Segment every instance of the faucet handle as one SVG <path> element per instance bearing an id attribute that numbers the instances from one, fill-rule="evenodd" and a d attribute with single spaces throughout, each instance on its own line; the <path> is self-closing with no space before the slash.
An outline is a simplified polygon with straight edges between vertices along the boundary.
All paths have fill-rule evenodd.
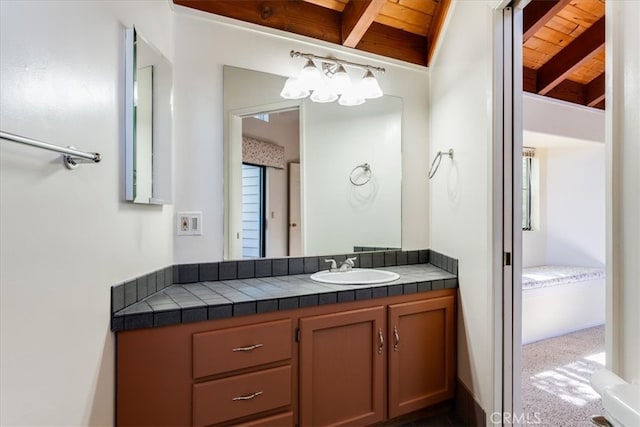
<path id="1" fill-rule="evenodd" d="M 330 270 L 333 270 L 337 269 L 337 265 L 335 260 L 333 259 L 325 259 L 325 262 L 329 262 L 331 263 L 330 268 Z"/>
<path id="2" fill-rule="evenodd" d="M 352 267 L 356 266 L 354 261 L 358 258 L 356 257 L 350 257 L 352 258 L 347 258 L 345 262 L 351 266 Z"/>

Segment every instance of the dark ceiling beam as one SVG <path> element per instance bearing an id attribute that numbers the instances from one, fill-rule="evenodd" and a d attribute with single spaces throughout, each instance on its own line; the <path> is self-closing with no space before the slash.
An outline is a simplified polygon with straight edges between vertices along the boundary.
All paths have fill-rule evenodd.
<path id="1" fill-rule="evenodd" d="M 427 63 L 430 64 L 437 45 L 437 41 L 443 26 L 451 1 L 449 0 L 440 0 L 436 5 L 431 25 L 429 29 L 429 34 L 427 35 L 428 41 L 428 46 Z"/>
<path id="2" fill-rule="evenodd" d="M 260 25 L 291 32 L 339 44 L 341 43 L 341 13 L 337 11 L 301 1 L 261 1 L 245 0 L 241 1 L 225 0 L 174 0 L 175 4 Z"/>
<path id="3" fill-rule="evenodd" d="M 537 72 L 537 92 L 542 95 L 546 94 L 568 77 L 569 75 L 583 64 L 589 60 L 605 46 L 605 19 L 603 16 L 578 37 L 542 66 Z"/>
<path id="4" fill-rule="evenodd" d="M 604 109 L 604 75 L 598 77 L 588 85 L 581 84 L 570 80 L 564 80 L 547 93 L 545 96 L 581 105 L 589 106 L 595 108 Z M 531 93 L 537 93 L 536 89 L 537 71 L 523 66 L 523 91 Z M 602 79 L 602 98 L 596 101 L 596 99 L 590 100 L 589 96 L 590 90 L 594 93 L 599 93 L 597 80 Z M 592 83 L 595 86 L 588 88 Z"/>
<path id="5" fill-rule="evenodd" d="M 570 0 L 533 0 L 524 8 L 523 15 L 523 44 L 541 28 L 545 26 L 557 13 L 570 3 Z"/>
<path id="6" fill-rule="evenodd" d="M 537 71 L 527 67 L 523 67 L 523 90 L 527 92 L 533 93 L 537 93 Z"/>
<path id="7" fill-rule="evenodd" d="M 415 64 L 427 66 L 427 39 L 426 37 L 407 32 L 391 27 L 374 22 L 370 27 L 356 47 L 357 49 L 384 56 L 398 59 Z"/>
<path id="8" fill-rule="evenodd" d="M 386 0 L 351 0 L 346 6 L 342 15 L 342 45 L 354 48 L 362 38 L 381 10 L 386 3 Z"/>
<path id="9" fill-rule="evenodd" d="M 605 73 L 601 73 L 600 75 L 595 78 L 589 83 L 586 86 L 586 102 L 588 106 L 593 107 L 597 105 L 605 99 Z"/>
<path id="10" fill-rule="evenodd" d="M 547 93 L 545 96 L 581 105 L 586 105 L 586 89 L 585 85 L 569 80 L 564 80 Z"/>
<path id="11" fill-rule="evenodd" d="M 302 1 L 280 0 L 269 1 L 263 0 L 174 0 L 174 4 L 191 8 L 239 20 L 306 36 L 336 44 L 342 45 L 342 16 L 341 12 L 326 8 Z M 424 66 L 427 66 L 427 38 L 373 22 L 356 46 L 360 50 Z"/>

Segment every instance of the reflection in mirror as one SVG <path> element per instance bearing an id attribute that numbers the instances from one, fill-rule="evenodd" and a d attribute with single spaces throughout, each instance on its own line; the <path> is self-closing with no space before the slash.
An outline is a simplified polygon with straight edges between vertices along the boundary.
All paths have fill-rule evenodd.
<path id="1" fill-rule="evenodd" d="M 360 106 L 346 107 L 336 103 L 320 104 L 308 100 L 283 100 L 278 96 L 286 77 L 226 66 L 224 70 L 225 149 L 225 259 L 242 259 L 268 257 L 324 255 L 369 250 L 401 249 L 401 137 L 402 103 L 400 98 L 388 96 L 368 101 Z"/>
<path id="2" fill-rule="evenodd" d="M 127 29 L 125 35 L 126 40 L 125 107 L 125 200 L 145 204 L 164 204 L 171 202 L 171 149 L 172 119 L 171 103 L 172 83 L 172 67 L 170 62 L 133 29 Z"/>
<path id="3" fill-rule="evenodd" d="M 134 135 L 134 175 L 133 180 L 134 202 L 147 201 L 152 198 L 152 170 L 153 148 L 152 144 L 153 140 L 152 128 L 153 118 L 153 65 L 143 67 L 138 67 L 136 73 L 134 95 L 135 122 Z"/>

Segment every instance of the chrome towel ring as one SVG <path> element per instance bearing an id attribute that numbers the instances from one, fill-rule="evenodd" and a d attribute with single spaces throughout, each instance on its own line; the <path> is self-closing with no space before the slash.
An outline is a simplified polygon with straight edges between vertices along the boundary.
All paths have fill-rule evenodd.
<path id="1" fill-rule="evenodd" d="M 440 165 L 442 157 L 446 155 L 447 156 L 451 159 L 453 159 L 454 151 L 453 149 L 449 149 L 449 150 L 445 152 L 439 150 L 431 165 L 431 167 L 428 174 L 428 178 L 431 179 L 434 177 Z"/>
<path id="2" fill-rule="evenodd" d="M 369 182 L 372 174 L 370 165 L 368 163 L 364 163 L 353 168 L 349 176 L 350 182 L 355 186 L 362 186 Z M 358 178 L 364 175 L 365 176 L 364 180 L 358 182 Z M 355 172 L 360 169 L 362 169 L 362 172 L 355 174 Z"/>

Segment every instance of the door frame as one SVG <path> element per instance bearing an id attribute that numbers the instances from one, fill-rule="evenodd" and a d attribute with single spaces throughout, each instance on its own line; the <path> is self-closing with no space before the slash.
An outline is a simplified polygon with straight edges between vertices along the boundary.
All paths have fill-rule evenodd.
<path id="1" fill-rule="evenodd" d="M 516 425 L 526 419 L 521 408 L 521 297 L 522 251 L 522 194 L 521 190 L 522 170 L 521 158 L 523 129 L 522 92 L 522 23 L 523 9 L 531 0 L 503 0 L 496 5 L 498 23 L 494 48 L 496 53 L 494 67 L 494 126 L 493 175 L 494 188 L 493 213 L 493 274 L 496 279 L 494 286 L 494 323 L 494 399 L 493 412 L 488 417 L 491 424 Z"/>
<path id="2" fill-rule="evenodd" d="M 289 162 L 287 166 L 288 200 L 288 215 L 287 222 L 288 226 L 287 231 L 287 250 L 288 256 L 302 256 L 303 250 L 303 239 L 302 208 L 301 187 L 302 183 L 301 168 L 300 160 L 296 162 Z M 298 184 L 298 195 L 297 206 L 293 206 L 292 199 L 293 190 L 292 187 L 294 172 L 297 176 Z M 292 237 L 292 227 L 296 227 L 298 231 L 297 245 L 293 245 L 294 241 Z M 292 223 L 292 211 L 294 211 L 297 210 L 297 223 Z"/>
<path id="3" fill-rule="evenodd" d="M 242 119 L 262 113 L 272 113 L 298 109 L 302 118 L 304 108 L 302 103 L 298 100 L 292 100 L 243 108 L 229 111 L 227 118 L 226 136 L 224 142 L 224 155 L 225 159 L 224 166 L 224 228 L 223 233 L 224 237 L 223 259 L 228 260 L 242 259 L 242 236 L 241 201 L 240 191 L 242 183 L 241 175 L 242 153 Z M 303 139 L 302 124 L 300 124 L 300 146 Z M 302 151 L 300 155 L 302 163 Z"/>

